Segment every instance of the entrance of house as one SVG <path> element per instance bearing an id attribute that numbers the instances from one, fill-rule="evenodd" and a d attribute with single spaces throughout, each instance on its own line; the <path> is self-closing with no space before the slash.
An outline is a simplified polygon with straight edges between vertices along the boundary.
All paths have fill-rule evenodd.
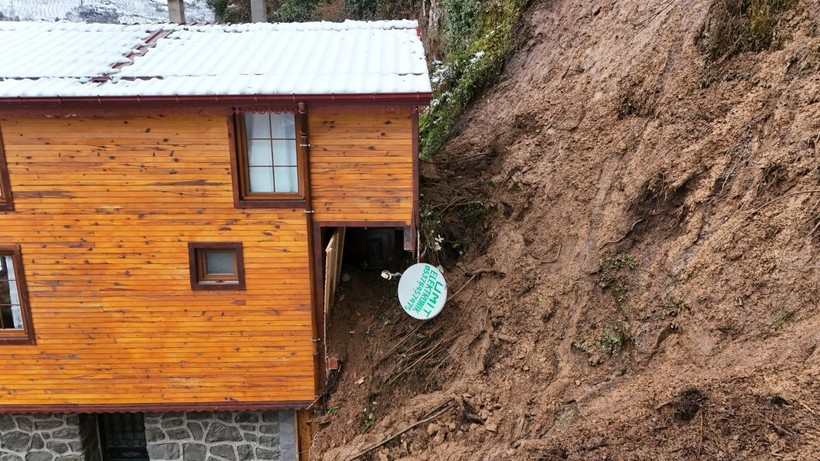
<path id="1" fill-rule="evenodd" d="M 330 379 L 331 373 L 339 367 L 339 357 L 328 355 L 327 342 L 329 321 L 334 305 L 339 284 L 349 281 L 354 284 L 362 278 L 379 281 L 374 283 L 389 283 L 378 276 L 382 271 L 393 273 L 401 271 L 413 262 L 413 254 L 409 251 L 415 247 L 415 241 L 409 228 L 393 227 L 388 224 L 383 227 L 358 227 L 318 226 L 316 238 L 320 241 L 322 250 L 320 262 L 322 286 L 321 291 L 322 300 L 321 309 L 316 313 L 319 321 L 323 347 L 320 356 L 324 357 L 325 361 L 321 366 L 326 374 L 322 379 Z"/>
<path id="2" fill-rule="evenodd" d="M 386 270 L 393 272 L 400 270 L 402 261 L 408 254 L 402 250 L 403 230 L 395 228 L 377 228 L 331 227 L 322 229 L 322 245 L 325 250 L 323 256 L 324 282 L 324 305 L 326 317 L 332 307 L 334 295 L 342 278 L 343 266 L 347 266 L 351 270 L 381 271 Z"/>
<path id="3" fill-rule="evenodd" d="M 345 272 L 360 271 L 384 271 L 395 272 L 403 269 L 402 264 L 411 255 L 402 248 L 405 237 L 404 229 L 391 227 L 371 227 L 367 228 L 351 227 L 321 227 L 322 247 L 324 251 L 322 256 L 323 264 L 324 285 L 323 289 L 324 323 L 326 329 L 337 290 Z"/>
<path id="4" fill-rule="evenodd" d="M 104 461 L 149 461 L 145 432 L 145 425 L 142 413 L 107 413 L 98 415 L 100 441 Z"/>

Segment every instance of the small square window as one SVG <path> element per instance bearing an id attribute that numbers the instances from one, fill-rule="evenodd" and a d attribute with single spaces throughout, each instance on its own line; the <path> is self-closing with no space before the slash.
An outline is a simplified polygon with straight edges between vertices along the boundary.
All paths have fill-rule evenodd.
<path id="1" fill-rule="evenodd" d="M 31 322 L 31 317 L 27 297 L 27 291 L 23 269 L 20 248 L 16 246 L 0 246 L 0 343 L 29 344 L 34 344 L 34 335 Z"/>
<path id="2" fill-rule="evenodd" d="M 236 243 L 224 242 L 218 243 L 190 242 L 189 247 L 189 256 L 192 290 L 241 290 L 245 289 L 242 243 Z"/>

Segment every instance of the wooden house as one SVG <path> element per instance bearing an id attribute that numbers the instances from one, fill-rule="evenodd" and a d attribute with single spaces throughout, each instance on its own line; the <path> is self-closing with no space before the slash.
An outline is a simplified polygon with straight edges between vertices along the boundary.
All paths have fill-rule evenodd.
<path id="1" fill-rule="evenodd" d="M 418 211 L 418 109 L 431 101 L 430 81 L 415 21 L 354 22 L 339 23 L 255 24 L 225 26 L 0 23 L 0 240 L 0 458 L 39 454 L 38 459 L 169 459 L 288 459 L 295 452 L 294 411 L 308 409 L 317 398 L 325 376 L 324 329 L 325 244 L 334 229 L 379 228 L 396 230 L 405 249 L 414 249 Z"/>

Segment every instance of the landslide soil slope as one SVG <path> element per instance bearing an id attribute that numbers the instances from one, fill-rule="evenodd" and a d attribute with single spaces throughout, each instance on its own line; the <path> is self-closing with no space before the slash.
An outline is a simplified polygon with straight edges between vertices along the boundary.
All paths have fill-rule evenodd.
<path id="1" fill-rule="evenodd" d="M 710 1 L 626 0 L 622 1 L 545 1 L 532 5 L 521 28 L 522 47 L 508 62 L 500 82 L 462 116 L 453 138 L 438 156 L 423 165 L 423 193 L 448 242 L 464 255 L 443 259 L 452 293 L 464 286 L 437 319 L 420 325 L 402 315 L 389 292 L 357 295 L 356 279 L 342 287 L 342 299 L 332 319 L 330 349 L 346 359 L 328 402 L 332 412 L 322 419 L 311 459 L 346 460 L 425 417 L 442 413 L 365 454 L 361 459 L 456 460 L 820 459 L 820 277 L 818 273 L 820 194 L 820 9 L 815 1 L 800 1 L 783 16 L 777 49 L 707 63 L 697 42 L 709 17 Z"/>

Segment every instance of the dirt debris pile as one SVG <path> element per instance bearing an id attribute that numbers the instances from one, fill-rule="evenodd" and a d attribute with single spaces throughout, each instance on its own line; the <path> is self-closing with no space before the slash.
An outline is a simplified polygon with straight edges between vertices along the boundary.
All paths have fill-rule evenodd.
<path id="1" fill-rule="evenodd" d="M 820 11 L 814 1 L 800 0 L 775 11 L 776 39 L 758 51 L 743 49 L 712 56 L 703 49 L 703 34 L 714 26 L 712 1 L 639 0 L 578 2 L 534 1 L 521 28 L 521 49 L 510 60 L 499 83 L 463 115 L 449 144 L 423 168 L 422 188 L 430 209 L 438 216 L 450 253 L 442 256 L 452 291 L 465 287 L 436 320 L 421 324 L 403 316 L 390 292 L 361 294 L 354 282 L 342 288 L 344 298 L 333 315 L 330 346 L 346 359 L 314 444 L 314 459 L 347 460 L 369 448 L 359 459 L 413 460 L 764 459 L 815 460 L 820 452 L 820 70 Z M 444 408 L 435 419 L 392 436 Z"/>

